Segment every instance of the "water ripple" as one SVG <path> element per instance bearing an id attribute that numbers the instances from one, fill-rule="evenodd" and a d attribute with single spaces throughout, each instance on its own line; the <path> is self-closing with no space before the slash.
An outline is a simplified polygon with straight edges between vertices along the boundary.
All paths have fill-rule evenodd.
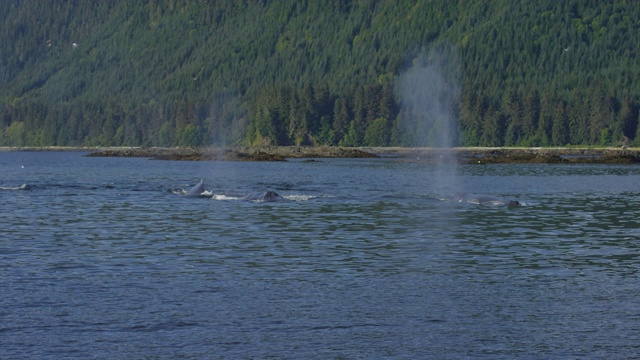
<path id="1" fill-rule="evenodd" d="M 231 357 L 248 358 L 476 358 L 548 357 L 552 358 L 638 356 L 638 275 L 640 268 L 640 228 L 636 225 L 640 207 L 639 171 L 631 167 L 500 166 L 461 167 L 458 181 L 468 191 L 485 191 L 524 202 L 525 206 L 512 209 L 441 202 L 426 185 L 431 176 L 423 167 L 386 160 L 335 160 L 304 167 L 295 162 L 279 164 L 150 162 L 142 159 L 85 159 L 62 154 L 38 163 L 44 168 L 29 181 L 7 172 L 6 184 L 34 183 L 30 191 L 0 191 L 0 276 L 0 328 L 3 358 Z M 196 173 L 211 180 L 212 193 L 238 196 L 234 200 L 190 199 L 166 191 L 194 181 L 184 174 Z M 241 202 L 242 194 L 274 188 L 293 201 L 277 203 Z"/>

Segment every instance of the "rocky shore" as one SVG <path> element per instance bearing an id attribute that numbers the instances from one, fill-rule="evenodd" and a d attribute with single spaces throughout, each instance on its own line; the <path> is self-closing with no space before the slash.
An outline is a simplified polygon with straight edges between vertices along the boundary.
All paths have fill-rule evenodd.
<path id="1" fill-rule="evenodd" d="M 288 158 L 375 158 L 380 156 L 356 148 L 338 147 L 305 147 L 297 146 L 275 147 L 226 147 L 220 148 L 216 147 L 198 148 L 110 148 L 102 149 L 92 152 L 87 156 L 96 157 L 145 157 L 158 160 L 189 160 L 210 161 L 214 160 L 235 161 L 284 161 Z"/>
<path id="2" fill-rule="evenodd" d="M 449 149 L 433 148 L 368 147 L 353 148 L 345 147 L 328 147 L 274 146 L 268 147 L 192 148 L 108 148 L 95 151 L 87 156 L 145 157 L 160 160 L 193 160 L 208 161 L 215 160 L 238 161 L 284 161 L 290 158 L 374 158 L 383 157 L 413 162 L 432 163 L 444 161 L 455 161 L 462 164 L 536 163 L 569 164 L 640 164 L 640 149 L 604 148 L 474 148 L 470 147 Z"/>
<path id="3" fill-rule="evenodd" d="M 462 164 L 488 164 L 511 163 L 588 164 L 640 164 L 640 148 L 526 148 L 505 148 L 497 147 L 493 148 L 479 147 L 460 147 L 451 149 L 423 148 L 360 148 L 361 150 L 388 157 L 393 157 L 410 161 L 435 162 L 445 159 L 452 159 Z"/>
<path id="4" fill-rule="evenodd" d="M 367 147 L 314 147 L 292 146 L 250 147 L 235 147 L 170 148 L 152 147 L 112 147 L 96 148 L 78 147 L 0 148 L 0 151 L 81 151 L 88 152 L 90 157 L 141 157 L 160 160 L 210 161 L 220 160 L 231 161 L 283 161 L 294 158 L 316 159 L 327 158 L 392 158 L 401 161 L 431 163 L 445 161 L 453 161 L 463 164 L 535 163 L 570 164 L 640 164 L 640 148 L 491 148 L 461 147 L 448 149 L 438 148 Z"/>

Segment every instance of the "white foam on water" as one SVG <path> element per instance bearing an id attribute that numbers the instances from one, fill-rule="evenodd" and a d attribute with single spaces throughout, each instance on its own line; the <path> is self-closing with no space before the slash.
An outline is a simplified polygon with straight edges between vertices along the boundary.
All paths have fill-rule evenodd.
<path id="1" fill-rule="evenodd" d="M 287 195 L 281 196 L 284 198 L 288 200 L 295 201 L 306 201 L 311 199 L 318 198 L 318 196 L 310 195 L 296 194 L 292 194 L 294 195 Z"/>
<path id="2" fill-rule="evenodd" d="M 243 197 L 231 196 L 223 194 L 212 194 L 211 197 L 212 199 L 222 201 L 228 201 L 241 200 L 245 199 Z"/>
<path id="3" fill-rule="evenodd" d="M 29 186 L 27 184 L 23 184 L 19 186 L 10 187 L 12 186 L 0 186 L 0 190 L 25 190 L 29 189 Z"/>

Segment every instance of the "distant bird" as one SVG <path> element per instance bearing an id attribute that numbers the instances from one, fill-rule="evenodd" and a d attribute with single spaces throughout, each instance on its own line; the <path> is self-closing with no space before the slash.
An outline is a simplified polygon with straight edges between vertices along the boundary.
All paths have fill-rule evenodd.
<path id="1" fill-rule="evenodd" d="M 72 46 L 75 48 L 76 48 L 80 45 L 79 44 L 74 42 L 73 44 L 72 42 Z"/>
<path id="2" fill-rule="evenodd" d="M 568 52 L 570 49 L 570 47 L 568 47 L 563 49 L 565 50 L 563 51 Z"/>
<path id="3" fill-rule="evenodd" d="M 50 47 L 51 47 L 53 43 L 52 40 L 51 41 L 50 39 L 46 41 L 47 45 Z"/>

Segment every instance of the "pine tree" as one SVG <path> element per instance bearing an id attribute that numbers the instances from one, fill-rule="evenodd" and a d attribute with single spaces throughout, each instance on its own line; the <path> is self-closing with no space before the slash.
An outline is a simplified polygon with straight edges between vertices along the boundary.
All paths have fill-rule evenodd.
<path id="1" fill-rule="evenodd" d="M 635 139 L 635 132 L 638 126 L 637 120 L 638 118 L 638 107 L 630 100 L 629 96 L 625 96 L 618 116 L 621 127 L 622 136 L 624 140 L 627 144 Z"/>
<path id="2" fill-rule="evenodd" d="M 348 133 L 351 118 L 347 104 L 345 100 L 341 98 L 336 98 L 334 105 L 333 124 L 333 128 L 336 138 L 338 142 Z"/>
<path id="3" fill-rule="evenodd" d="M 565 106 L 562 101 L 558 101 L 554 109 L 554 113 L 552 119 L 551 145 L 556 146 L 563 146 L 567 144 L 569 140 L 568 121 Z"/>
<path id="4" fill-rule="evenodd" d="M 519 145 L 523 139 L 525 134 L 523 115 L 523 108 L 519 92 L 514 88 L 512 88 L 503 102 L 502 112 L 504 115 L 506 127 L 504 142 L 505 145 L 510 146 Z M 498 140 L 494 140 L 494 136 L 495 128 L 487 129 L 488 124 L 485 120 L 484 131 L 493 133 L 484 138 L 486 139 L 493 139 L 491 142 L 495 144 Z"/>
<path id="5" fill-rule="evenodd" d="M 607 134 L 612 123 L 612 111 L 610 106 L 610 102 L 605 85 L 602 81 L 596 81 L 594 85 L 590 90 L 589 95 L 589 137 L 588 139 L 589 143 L 603 145 L 603 134 Z"/>

